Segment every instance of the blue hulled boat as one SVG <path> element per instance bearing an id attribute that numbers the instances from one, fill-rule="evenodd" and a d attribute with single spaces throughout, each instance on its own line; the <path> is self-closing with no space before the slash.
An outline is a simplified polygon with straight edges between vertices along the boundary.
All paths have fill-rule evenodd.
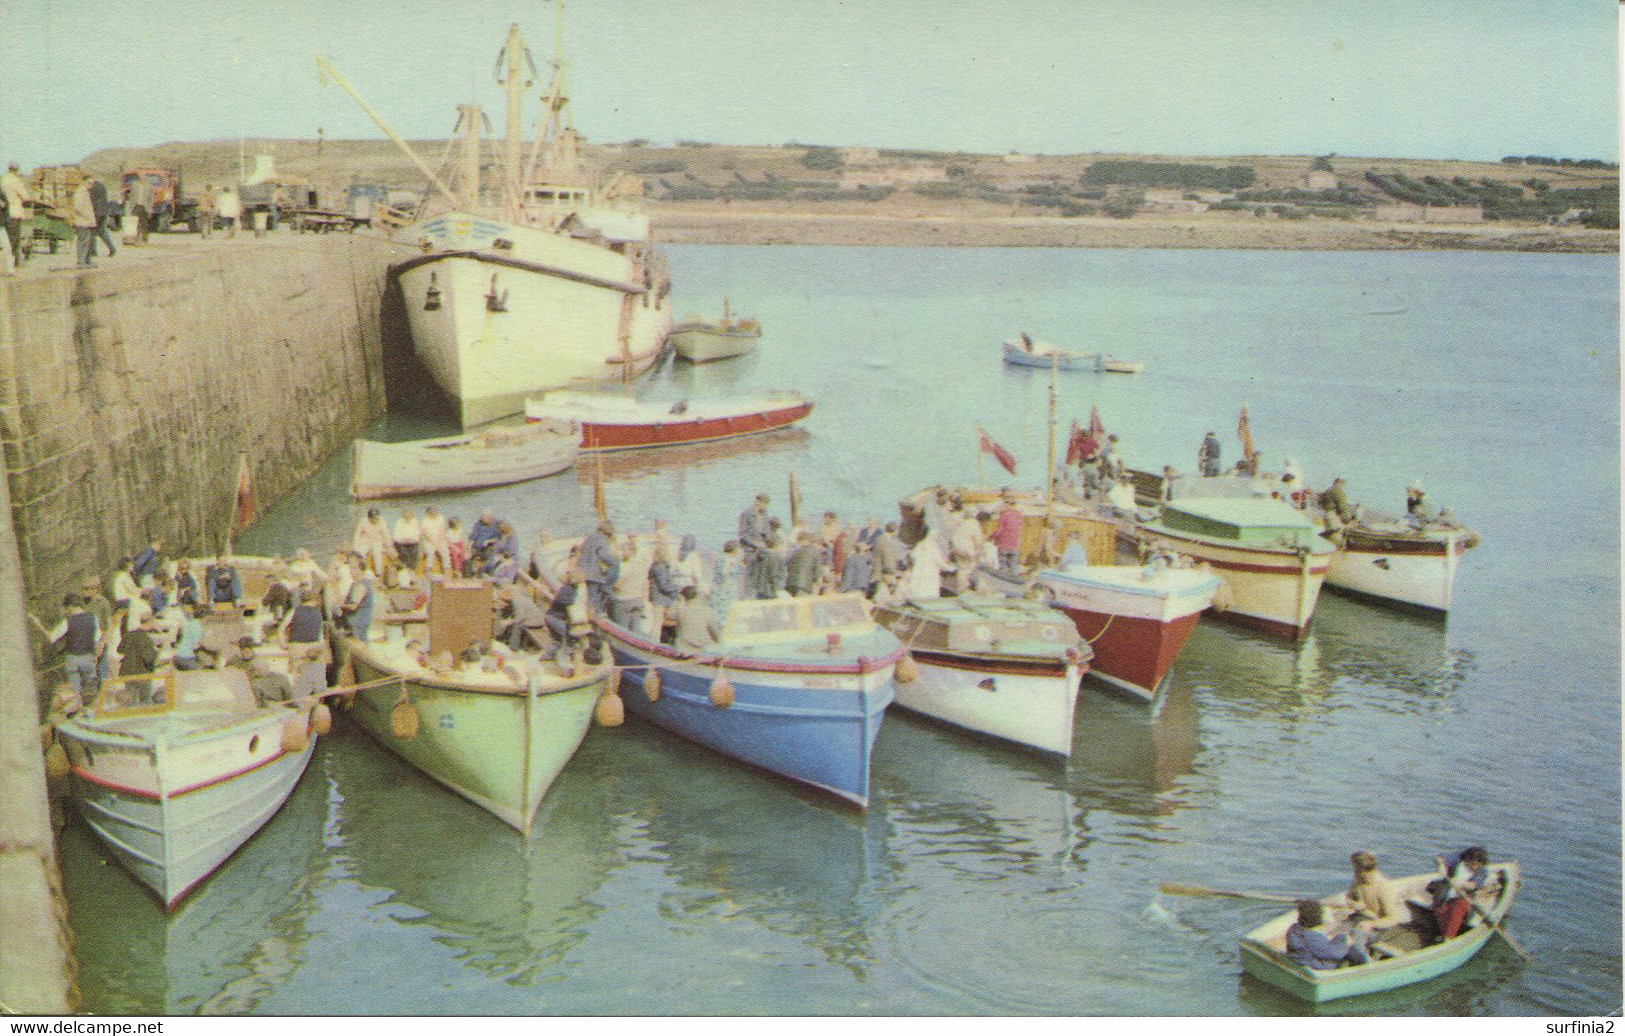
<path id="1" fill-rule="evenodd" d="M 863 596 L 853 593 L 736 601 L 731 605 L 719 640 L 701 653 L 671 646 L 595 614 L 590 619 L 607 640 L 622 671 L 623 702 L 633 713 L 678 735 L 743 762 L 811 786 L 866 809 L 870 792 L 869 758 L 886 709 L 894 696 L 894 669 L 904 650 L 896 637 L 873 621 Z M 558 586 L 578 539 L 546 543 L 537 559 L 542 581 L 550 591 Z"/>

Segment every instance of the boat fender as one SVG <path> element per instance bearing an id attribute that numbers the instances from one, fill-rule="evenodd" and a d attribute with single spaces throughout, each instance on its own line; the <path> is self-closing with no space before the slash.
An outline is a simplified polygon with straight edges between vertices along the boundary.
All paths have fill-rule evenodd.
<path id="1" fill-rule="evenodd" d="M 661 695 L 662 683 L 659 670 L 651 666 L 646 671 L 643 683 L 644 692 L 649 702 L 654 703 L 659 701 Z"/>
<path id="2" fill-rule="evenodd" d="M 715 707 L 723 709 L 731 707 L 735 701 L 735 693 L 733 685 L 724 676 L 720 675 L 710 684 L 709 697 L 711 702 Z"/>
<path id="3" fill-rule="evenodd" d="M 606 683 L 606 691 L 597 701 L 594 714 L 596 720 L 600 726 L 611 728 L 622 726 L 625 718 L 624 703 L 618 694 L 608 688 Z"/>
<path id="4" fill-rule="evenodd" d="M 311 711 L 311 726 L 317 735 L 325 735 L 330 732 L 332 725 L 332 716 L 331 711 L 325 703 L 318 702 Z"/>
<path id="5" fill-rule="evenodd" d="M 391 712 L 391 727 L 395 736 L 404 740 L 409 740 L 416 737 L 419 729 L 420 719 L 417 709 L 404 693 Z"/>
<path id="6" fill-rule="evenodd" d="M 915 682 L 918 678 L 918 667 L 911 654 L 905 651 L 897 661 L 895 669 L 895 678 L 898 683 L 909 684 Z"/>
<path id="7" fill-rule="evenodd" d="M 284 721 L 281 725 L 280 744 L 281 748 L 284 752 L 295 753 L 303 752 L 309 743 L 308 733 L 304 719 L 302 715 L 297 718 Z"/>
<path id="8" fill-rule="evenodd" d="M 58 780 L 67 776 L 71 770 L 70 762 L 66 752 L 62 745 L 53 738 L 44 755 L 45 769 L 48 778 L 52 780 Z"/>
<path id="9" fill-rule="evenodd" d="M 1221 578 L 1218 587 L 1214 593 L 1211 606 L 1215 612 L 1223 613 L 1229 610 L 1234 604 L 1234 592 L 1229 580 Z M 1200 567 L 1204 574 L 1212 574 L 1212 565 L 1204 561 Z"/>

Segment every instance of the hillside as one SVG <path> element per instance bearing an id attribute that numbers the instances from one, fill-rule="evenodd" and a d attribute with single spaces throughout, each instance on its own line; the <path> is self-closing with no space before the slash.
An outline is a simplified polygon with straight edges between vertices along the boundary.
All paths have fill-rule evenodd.
<path id="1" fill-rule="evenodd" d="M 998 155 L 823 147 L 814 145 L 729 146 L 687 142 L 666 146 L 635 142 L 589 146 L 588 159 L 607 175 L 620 171 L 641 178 L 658 233 L 671 228 L 683 240 L 758 241 L 763 218 L 777 219 L 770 240 L 797 240 L 797 230 L 827 216 L 848 225 L 869 217 L 886 232 L 836 235 L 853 243 L 883 243 L 906 221 L 956 221 L 974 229 L 949 237 L 972 243 L 1087 243 L 1100 236 L 1083 228 L 1120 223 L 1106 242 L 1168 247 L 1159 235 L 1130 228 L 1176 220 L 1185 246 L 1285 247 L 1397 247 L 1373 242 L 1372 232 L 1399 228 L 1398 247 L 1495 247 L 1617 251 L 1619 170 L 1568 165 L 1381 158 L 1247 155 L 1196 159 L 1158 154 Z M 232 181 L 262 153 L 273 158 L 279 176 L 312 184 L 326 207 L 340 207 L 350 185 L 367 182 L 421 192 L 423 175 L 387 140 L 251 140 L 164 144 L 150 148 L 101 150 L 86 158 L 84 167 L 106 176 L 141 164 L 180 167 L 191 190 Z M 1077 222 L 1024 241 L 1013 223 L 1043 225 L 1056 220 Z M 447 153 L 445 140 L 411 142 L 432 167 Z M 901 239 L 909 244 L 922 239 L 917 227 Z"/>

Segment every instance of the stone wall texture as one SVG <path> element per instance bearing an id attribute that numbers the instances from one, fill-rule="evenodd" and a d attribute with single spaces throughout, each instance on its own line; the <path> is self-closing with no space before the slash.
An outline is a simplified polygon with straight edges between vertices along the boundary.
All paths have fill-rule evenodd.
<path id="1" fill-rule="evenodd" d="M 63 594 L 87 574 L 106 575 L 119 559 L 162 534 L 171 556 L 219 551 L 233 526 L 241 455 L 247 459 L 255 507 L 261 512 L 300 484 L 327 458 L 385 410 L 384 346 L 380 315 L 389 263 L 402 253 L 381 239 L 349 235 L 276 236 L 207 245 L 156 245 L 141 260 L 78 273 L 0 280 L 0 438 L 30 605 L 50 622 Z"/>

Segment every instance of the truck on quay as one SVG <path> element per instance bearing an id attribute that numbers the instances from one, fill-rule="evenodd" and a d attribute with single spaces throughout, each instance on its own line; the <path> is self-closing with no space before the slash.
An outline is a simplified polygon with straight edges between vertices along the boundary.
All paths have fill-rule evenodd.
<path id="1" fill-rule="evenodd" d="M 198 199 L 185 197 L 180 170 L 152 167 L 144 167 L 125 171 L 122 175 L 120 196 L 124 199 L 124 216 L 132 215 L 132 196 L 150 198 L 146 216 L 149 229 L 160 233 L 179 228 L 182 223 L 187 230 L 198 230 L 197 221 Z"/>

